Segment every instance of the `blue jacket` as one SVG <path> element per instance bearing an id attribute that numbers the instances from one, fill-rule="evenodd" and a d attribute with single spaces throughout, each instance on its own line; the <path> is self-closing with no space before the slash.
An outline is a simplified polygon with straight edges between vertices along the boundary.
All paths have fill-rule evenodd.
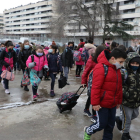
<path id="1" fill-rule="evenodd" d="M 50 72 L 63 72 L 62 65 L 62 63 L 59 55 L 56 53 L 55 54 L 49 53 L 47 56 L 49 71 Z"/>

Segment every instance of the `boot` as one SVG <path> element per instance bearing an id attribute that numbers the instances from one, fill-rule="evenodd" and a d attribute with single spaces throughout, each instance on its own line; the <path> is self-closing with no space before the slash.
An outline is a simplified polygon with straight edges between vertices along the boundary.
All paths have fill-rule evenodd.
<path id="1" fill-rule="evenodd" d="M 123 133 L 121 140 L 132 140 L 132 138 L 131 138 L 129 133 Z"/>
<path id="2" fill-rule="evenodd" d="M 24 88 L 25 91 L 29 91 L 28 87 L 26 85 Z"/>

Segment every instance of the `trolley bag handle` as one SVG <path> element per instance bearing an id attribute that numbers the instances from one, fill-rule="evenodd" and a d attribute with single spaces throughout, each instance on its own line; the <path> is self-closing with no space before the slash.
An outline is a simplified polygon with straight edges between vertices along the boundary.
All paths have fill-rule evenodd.
<path id="1" fill-rule="evenodd" d="M 80 86 L 76 93 L 77 94 L 82 87 L 83 89 L 83 86 Z M 84 88 L 80 94 L 79 93 L 79 97 L 84 91 L 86 87 L 84 87 Z"/>

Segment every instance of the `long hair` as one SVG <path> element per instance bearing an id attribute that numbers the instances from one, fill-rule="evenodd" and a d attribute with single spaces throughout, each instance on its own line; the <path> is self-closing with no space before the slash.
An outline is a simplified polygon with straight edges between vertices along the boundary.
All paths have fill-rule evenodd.
<path id="1" fill-rule="evenodd" d="M 105 48 L 104 46 L 98 46 L 96 49 L 95 53 L 90 56 L 92 56 L 92 60 L 96 63 L 97 63 L 97 59 L 100 54 Z"/>
<path id="2" fill-rule="evenodd" d="M 24 49 L 25 42 L 26 43 L 30 41 L 28 40 L 24 40 L 24 43 L 21 44 L 21 51 L 25 50 Z M 31 46 L 30 45 L 30 47 L 31 47 Z"/>

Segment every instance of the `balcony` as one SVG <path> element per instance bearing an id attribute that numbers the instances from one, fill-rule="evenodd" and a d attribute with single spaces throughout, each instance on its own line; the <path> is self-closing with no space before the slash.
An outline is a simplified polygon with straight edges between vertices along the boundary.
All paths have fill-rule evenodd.
<path id="1" fill-rule="evenodd" d="M 135 3 L 135 7 L 137 8 L 140 7 L 140 2 L 139 1 Z"/>

